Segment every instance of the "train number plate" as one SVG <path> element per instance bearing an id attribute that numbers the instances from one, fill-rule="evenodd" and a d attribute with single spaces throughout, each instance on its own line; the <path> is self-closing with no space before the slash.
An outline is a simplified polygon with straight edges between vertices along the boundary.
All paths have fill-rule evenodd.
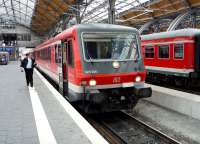
<path id="1" fill-rule="evenodd" d="M 113 79 L 113 83 L 120 83 L 121 82 L 121 78 L 119 77 L 114 77 Z"/>

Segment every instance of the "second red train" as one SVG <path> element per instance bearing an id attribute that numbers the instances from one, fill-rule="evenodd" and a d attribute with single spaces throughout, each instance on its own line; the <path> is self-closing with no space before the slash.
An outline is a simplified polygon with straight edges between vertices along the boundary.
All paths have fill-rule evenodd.
<path id="1" fill-rule="evenodd" d="M 184 86 L 188 88 L 195 86 L 200 86 L 200 81 L 199 83 L 200 77 L 200 30 L 196 29 L 188 28 L 189 29 L 184 29 L 166 32 L 156 33 L 142 36 L 142 45 L 144 58 L 144 62 L 148 73 L 148 78 L 151 80 L 171 82 L 179 86 Z"/>

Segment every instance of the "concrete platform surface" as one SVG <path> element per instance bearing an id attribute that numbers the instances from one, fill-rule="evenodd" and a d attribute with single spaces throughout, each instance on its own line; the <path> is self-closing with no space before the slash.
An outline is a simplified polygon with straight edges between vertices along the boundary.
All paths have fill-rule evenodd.
<path id="1" fill-rule="evenodd" d="M 107 143 L 103 137 L 68 103 L 38 72 L 34 72 L 34 88 L 28 88 L 26 85 L 24 72 L 20 72 L 19 65 L 17 62 L 12 62 L 6 66 L 0 66 L 0 81 L 1 79 L 0 86 L 0 144 L 64 144 L 68 143 L 73 144 L 88 144 L 93 143 L 98 144 Z"/>
<path id="2" fill-rule="evenodd" d="M 31 104 L 31 102 L 28 89 L 25 82 L 25 76 L 22 72 L 21 73 L 17 62 L 12 62 L 8 64 L 10 65 L 0 65 L 0 144 L 38 144 L 39 142 L 37 131 L 35 124 L 34 116 Z"/>
<path id="3" fill-rule="evenodd" d="M 181 142 L 183 144 L 200 144 L 200 120 L 195 119 L 182 114 L 165 108 L 151 103 L 150 102 L 145 100 L 141 100 L 134 109 L 132 114 L 139 119 L 156 128 L 166 134 Z"/>
<path id="4" fill-rule="evenodd" d="M 146 85 L 151 87 L 153 91 L 152 95 L 153 96 L 145 100 L 147 100 L 153 103 L 161 106 L 172 110 L 186 115 L 190 117 L 195 118 L 200 120 L 200 95 L 193 94 L 180 91 L 162 87 L 149 84 L 146 84 Z"/>

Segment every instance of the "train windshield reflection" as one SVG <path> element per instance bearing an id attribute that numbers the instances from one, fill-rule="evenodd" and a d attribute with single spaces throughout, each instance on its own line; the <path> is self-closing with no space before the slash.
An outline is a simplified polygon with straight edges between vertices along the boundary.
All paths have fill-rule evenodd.
<path id="1" fill-rule="evenodd" d="M 84 51 L 85 59 L 91 61 L 108 61 L 106 60 L 113 61 L 120 61 L 133 60 L 138 58 L 139 54 L 138 50 L 138 46 L 137 42 L 136 35 L 132 33 L 85 33 L 83 35 Z"/>

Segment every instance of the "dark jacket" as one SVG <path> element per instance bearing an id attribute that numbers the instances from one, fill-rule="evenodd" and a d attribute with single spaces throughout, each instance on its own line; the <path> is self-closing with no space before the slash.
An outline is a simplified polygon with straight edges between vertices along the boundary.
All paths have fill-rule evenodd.
<path id="1" fill-rule="evenodd" d="M 25 70 L 28 63 L 28 58 L 24 58 L 21 62 L 20 68 L 21 67 L 23 67 Z M 36 66 L 35 59 L 31 58 L 32 60 L 32 67 L 30 68 L 34 68 Z"/>

